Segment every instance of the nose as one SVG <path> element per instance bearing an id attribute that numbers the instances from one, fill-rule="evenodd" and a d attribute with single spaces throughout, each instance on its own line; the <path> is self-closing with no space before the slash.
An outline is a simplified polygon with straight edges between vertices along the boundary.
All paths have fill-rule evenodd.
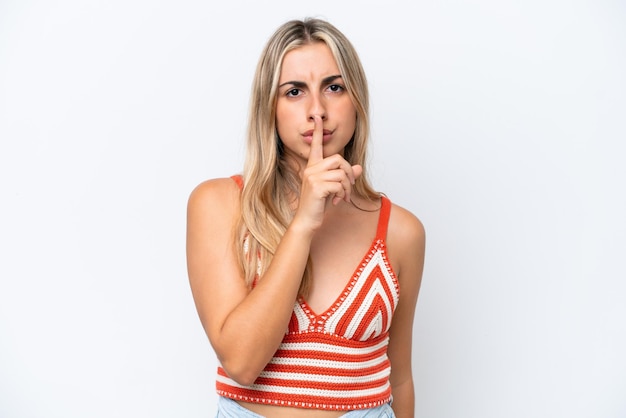
<path id="1" fill-rule="evenodd" d="M 313 121 L 315 115 L 319 115 L 323 120 L 327 120 L 327 114 L 326 107 L 323 96 L 320 94 L 312 94 L 311 96 L 308 113 L 308 120 Z"/>

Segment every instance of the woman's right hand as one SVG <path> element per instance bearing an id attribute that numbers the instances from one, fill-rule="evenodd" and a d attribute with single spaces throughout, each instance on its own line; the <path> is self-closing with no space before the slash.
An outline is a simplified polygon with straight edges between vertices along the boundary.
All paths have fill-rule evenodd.
<path id="1" fill-rule="evenodd" d="M 307 164 L 302 174 L 302 183 L 297 210 L 293 222 L 298 222 L 313 233 L 320 228 L 323 222 L 326 205 L 331 202 L 336 205 L 342 200 L 349 203 L 353 185 L 362 172 L 362 167 L 358 165 L 351 166 L 341 155 L 335 154 L 324 158 L 323 151 L 323 121 L 320 116 L 314 115 L 314 130 Z"/>

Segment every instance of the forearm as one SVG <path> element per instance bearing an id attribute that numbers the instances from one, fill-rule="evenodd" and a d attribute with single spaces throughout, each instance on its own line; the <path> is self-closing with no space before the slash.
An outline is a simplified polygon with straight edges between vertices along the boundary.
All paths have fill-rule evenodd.
<path id="1" fill-rule="evenodd" d="M 257 285 L 225 319 L 214 345 L 223 366 L 232 378 L 242 383 L 251 383 L 271 359 L 283 338 L 291 316 L 309 254 L 312 234 L 293 223 L 285 233 L 264 275 Z"/>

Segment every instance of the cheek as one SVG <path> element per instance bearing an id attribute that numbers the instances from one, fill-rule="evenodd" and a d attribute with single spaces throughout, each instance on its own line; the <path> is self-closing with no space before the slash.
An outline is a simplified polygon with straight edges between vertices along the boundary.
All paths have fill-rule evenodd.
<path id="1" fill-rule="evenodd" d="M 277 105 L 276 110 L 276 126 L 279 131 L 289 126 L 290 122 L 293 118 L 292 112 L 290 112 L 288 107 L 284 106 Z"/>
<path id="2" fill-rule="evenodd" d="M 356 119 L 356 109 L 351 100 L 347 97 L 343 100 L 345 100 L 339 107 L 341 113 L 343 118 L 346 120 L 355 121 Z"/>
<path id="3" fill-rule="evenodd" d="M 350 105 L 345 107 L 343 114 L 344 119 L 347 121 L 347 126 L 349 126 L 353 131 L 356 127 L 356 123 L 357 115 L 356 110 L 352 104 L 351 102 Z"/>

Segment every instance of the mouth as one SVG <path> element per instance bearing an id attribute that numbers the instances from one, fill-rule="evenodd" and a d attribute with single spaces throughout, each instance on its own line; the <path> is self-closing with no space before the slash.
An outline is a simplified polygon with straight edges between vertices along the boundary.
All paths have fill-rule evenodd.
<path id="1" fill-rule="evenodd" d="M 308 130 L 301 135 L 306 136 L 312 136 L 314 132 L 314 130 Z M 333 132 L 332 130 L 324 129 L 323 130 L 323 135 L 332 134 Z"/>
<path id="2" fill-rule="evenodd" d="M 310 144 L 312 141 L 314 130 L 308 130 L 301 135 L 306 143 Z M 323 143 L 324 143 L 328 142 L 331 138 L 334 131 L 326 129 L 323 129 Z"/>

